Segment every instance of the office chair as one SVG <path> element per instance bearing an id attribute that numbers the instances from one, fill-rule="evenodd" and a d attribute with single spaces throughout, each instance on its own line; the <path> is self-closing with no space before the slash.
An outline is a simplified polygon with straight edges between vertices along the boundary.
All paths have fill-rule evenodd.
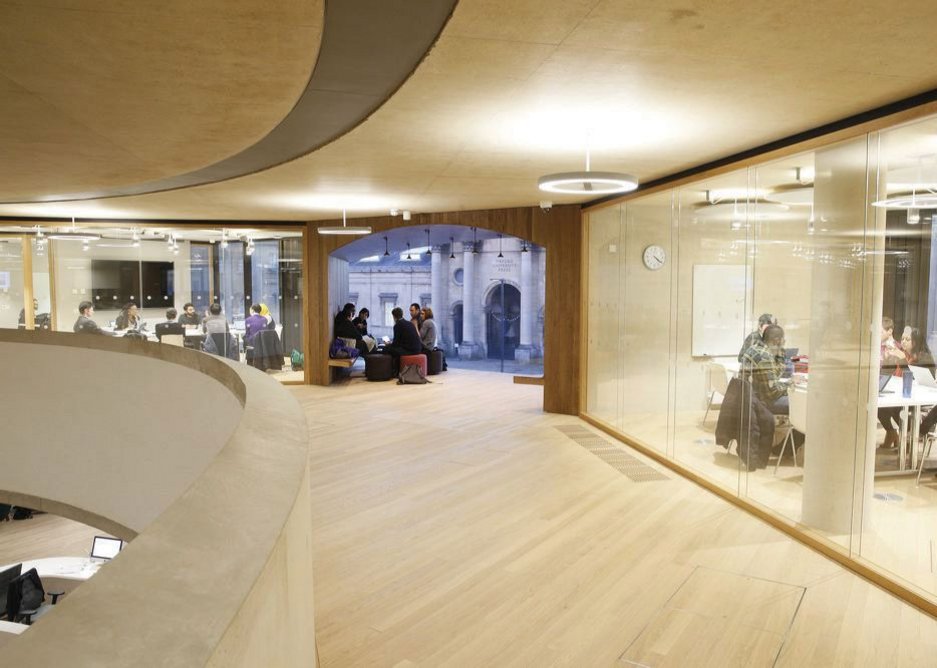
<path id="1" fill-rule="evenodd" d="M 45 599 L 46 594 L 36 569 L 34 568 L 11 580 L 7 588 L 6 603 L 6 614 L 9 621 L 31 625 L 32 617 L 38 613 Z M 58 599 L 64 592 L 47 592 L 52 599 L 52 605 L 56 604 Z"/>

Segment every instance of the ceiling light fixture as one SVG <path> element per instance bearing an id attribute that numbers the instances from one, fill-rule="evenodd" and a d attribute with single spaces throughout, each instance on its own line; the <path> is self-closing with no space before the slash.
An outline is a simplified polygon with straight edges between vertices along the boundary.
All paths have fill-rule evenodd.
<path id="1" fill-rule="evenodd" d="M 342 226 L 331 226 L 319 227 L 317 231 L 322 235 L 366 235 L 371 234 L 372 230 L 370 226 L 347 226 L 346 210 L 342 209 Z"/>
<path id="2" fill-rule="evenodd" d="M 885 199 L 873 202 L 873 206 L 891 209 L 926 209 L 937 208 L 937 192 L 928 189 L 927 192 L 919 193 L 913 190 L 909 193 L 901 193 Z"/>
<path id="3" fill-rule="evenodd" d="M 100 240 L 101 236 L 98 234 L 87 232 L 81 232 L 77 231 L 75 220 L 73 216 L 71 231 L 61 232 L 51 231 L 45 237 L 49 239 L 61 240 L 84 241 L 84 242 Z"/>
<path id="4" fill-rule="evenodd" d="M 450 254 L 449 259 L 455 260 L 454 247 L 454 237 L 450 237 Z"/>
<path id="5" fill-rule="evenodd" d="M 477 227 L 472 227 L 473 235 L 472 255 L 478 255 L 477 242 Z"/>
<path id="6" fill-rule="evenodd" d="M 497 257 L 499 258 L 503 258 L 503 235 L 499 233 L 499 253 Z"/>
<path id="7" fill-rule="evenodd" d="M 385 242 L 385 251 L 383 255 L 385 257 L 389 256 L 388 243 L 388 238 L 389 237 L 385 236 L 383 238 Z"/>
<path id="8" fill-rule="evenodd" d="M 427 238 L 427 248 L 426 255 L 431 257 L 432 253 L 432 247 L 430 237 L 430 232 L 429 228 L 426 228 L 425 231 Z"/>
<path id="9" fill-rule="evenodd" d="M 404 210 L 402 213 L 402 217 L 404 221 L 410 221 L 411 219 L 411 212 L 408 210 Z"/>
<path id="10" fill-rule="evenodd" d="M 618 172 L 591 171 L 591 164 L 590 153 L 587 149 L 585 171 L 562 172 L 545 175 L 538 180 L 539 189 L 546 192 L 565 194 L 580 194 L 599 195 L 628 192 L 634 191 L 638 186 L 638 178 L 632 175 Z"/>
<path id="11" fill-rule="evenodd" d="M 407 253 L 406 260 L 411 260 L 412 258 L 410 252 L 411 245 L 410 242 L 406 242 L 407 249 Z"/>

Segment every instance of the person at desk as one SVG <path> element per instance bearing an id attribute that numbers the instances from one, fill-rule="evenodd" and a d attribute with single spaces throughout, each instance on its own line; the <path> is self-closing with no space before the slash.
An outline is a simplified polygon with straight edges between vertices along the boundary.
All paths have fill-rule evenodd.
<path id="1" fill-rule="evenodd" d="M 768 325 L 759 338 L 744 352 L 741 369 L 745 377 L 750 380 L 755 395 L 774 415 L 789 415 L 788 385 L 782 380 L 785 364 L 783 347 L 784 341 L 784 331 L 779 325 Z"/>
<path id="2" fill-rule="evenodd" d="M 352 321 L 355 314 L 355 306 L 351 303 L 346 303 L 341 310 L 337 313 L 333 322 L 333 336 L 353 340 L 360 355 L 366 355 L 369 351 L 369 347 L 358 328 L 354 325 Z"/>
<path id="3" fill-rule="evenodd" d="M 209 314 L 202 324 L 203 332 L 209 335 L 214 334 L 227 334 L 230 330 L 228 322 L 222 313 L 221 305 L 217 303 L 213 303 L 209 309 Z"/>
<path id="4" fill-rule="evenodd" d="M 777 326 L 777 318 L 769 313 L 763 313 L 758 320 L 758 329 L 750 333 L 745 339 L 737 357 L 738 362 L 743 362 L 743 357 L 748 349 L 757 343 L 762 341 L 763 335 L 767 327 L 773 325 Z"/>
<path id="5" fill-rule="evenodd" d="M 157 339 L 161 341 L 163 335 L 185 335 L 185 326 L 176 320 L 178 312 L 175 308 L 169 308 L 166 312 L 166 321 L 155 325 L 155 332 Z"/>
<path id="6" fill-rule="evenodd" d="M 94 307 L 92 302 L 88 301 L 83 301 L 78 305 L 79 316 L 72 328 L 75 333 L 92 334 L 107 335 L 91 318 L 94 312 Z"/>
<path id="7" fill-rule="evenodd" d="M 138 330 L 142 322 L 139 313 L 138 307 L 131 302 L 124 305 L 117 317 L 115 323 L 115 330 L 128 330 L 126 329 Z"/>
<path id="8" fill-rule="evenodd" d="M 276 325 L 275 321 L 266 304 L 264 303 L 259 303 L 260 310 L 259 314 L 264 318 L 266 323 L 264 328 L 271 330 L 275 330 Z"/>
<path id="9" fill-rule="evenodd" d="M 416 329 L 411 322 L 404 320 L 403 310 L 399 307 L 395 307 L 392 311 L 392 316 L 395 322 L 393 329 L 394 337 L 392 343 L 384 347 L 384 353 L 392 355 L 395 372 L 399 370 L 399 360 L 401 356 L 420 354 L 422 350 L 422 342 Z"/>
<path id="10" fill-rule="evenodd" d="M 898 349 L 898 345 L 893 337 L 894 327 L 894 321 L 889 317 L 886 316 L 882 318 L 880 353 L 881 364 L 883 367 L 897 363 L 897 358 L 892 354 Z"/>
<path id="11" fill-rule="evenodd" d="M 883 344 L 882 373 L 890 373 L 890 368 L 894 365 L 894 375 L 900 377 L 905 373 L 909 373 L 906 366 L 913 365 L 934 369 L 934 360 L 922 332 L 918 328 L 907 327 L 903 333 L 900 345 L 896 347 L 886 345 L 884 337 L 885 321 L 891 319 L 883 318 Z M 887 407 L 878 409 L 878 418 L 885 430 L 885 439 L 882 448 L 889 449 L 897 447 L 899 440 L 899 433 L 902 407 Z M 922 423 L 923 434 L 929 431 L 933 424 L 924 430 L 924 425 L 931 416 L 932 410 Z M 937 414 L 933 419 L 937 422 Z"/>
<path id="12" fill-rule="evenodd" d="M 256 334 L 268 328 L 268 323 L 262 312 L 262 304 L 253 304 L 251 307 L 251 315 L 245 321 L 245 334 L 244 338 L 245 342 L 250 342 Z"/>
<path id="13" fill-rule="evenodd" d="M 183 313 L 179 318 L 178 322 L 184 326 L 198 326 L 202 324 L 202 322 L 197 313 L 195 307 L 192 303 L 186 303 L 183 307 Z"/>
<path id="14" fill-rule="evenodd" d="M 36 329 L 50 329 L 50 317 L 49 313 L 39 313 L 39 300 L 34 298 L 33 301 L 34 323 Z M 25 328 L 26 322 L 26 311 L 24 307 L 20 312 L 18 318 L 18 325 L 20 329 Z"/>

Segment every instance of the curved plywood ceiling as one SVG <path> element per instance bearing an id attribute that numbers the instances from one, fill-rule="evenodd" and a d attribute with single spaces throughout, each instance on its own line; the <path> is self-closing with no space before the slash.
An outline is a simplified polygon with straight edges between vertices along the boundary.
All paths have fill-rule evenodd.
<path id="1" fill-rule="evenodd" d="M 315 68 L 296 104 L 274 128 L 257 142 L 222 160 L 195 170 L 154 180 L 75 192 L 57 192 L 33 197 L 28 201 L 55 202 L 138 195 L 218 182 L 258 172 L 300 157 L 333 140 L 355 127 L 386 100 L 407 78 L 435 41 L 452 12 L 456 0 L 329 0 L 326 4 L 325 19 Z"/>
<path id="2" fill-rule="evenodd" d="M 316 62 L 323 21 L 323 0 L 293 0 L 271 3 L 260 0 L 164 0 L 158 3 L 117 0 L 5 0 L 0 3 L 0 195 L 0 200 L 31 200 L 53 198 L 57 193 L 120 188 L 146 181 L 166 178 L 222 160 L 257 142 L 282 121 L 301 95 Z"/>
<path id="3" fill-rule="evenodd" d="M 797 0 L 773 7 L 737 0 L 715 3 L 692 0 L 678 8 L 621 0 L 461 0 L 430 54 L 392 97 L 352 131 L 308 155 L 266 171 L 205 186 L 137 196 L 72 203 L 0 205 L 0 216 L 257 220 L 333 220 L 345 206 L 351 216 L 385 214 L 390 207 L 421 212 L 535 205 L 543 197 L 535 184 L 541 174 L 581 168 L 586 146 L 591 146 L 594 169 L 627 171 L 646 181 L 936 88 L 937 76 L 931 64 L 937 55 L 931 28 L 937 21 L 937 3 L 911 0 L 898 15 L 886 0 L 870 0 L 859 13 L 852 6 Z M 552 197 L 557 204 L 583 199 Z"/>

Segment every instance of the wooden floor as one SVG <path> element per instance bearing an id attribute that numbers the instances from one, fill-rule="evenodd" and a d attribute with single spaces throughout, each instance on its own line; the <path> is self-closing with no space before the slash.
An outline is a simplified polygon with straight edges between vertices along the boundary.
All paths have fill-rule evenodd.
<path id="1" fill-rule="evenodd" d="M 91 550 L 92 540 L 95 535 L 108 535 L 104 532 L 86 525 L 53 515 L 39 514 L 28 520 L 0 522 L 0 565 L 15 563 L 27 560 L 51 557 L 72 556 L 88 556 Z"/>
<path id="2" fill-rule="evenodd" d="M 921 666 L 937 664 L 937 622 L 721 500 L 669 472 L 660 481 L 636 482 L 598 456 L 619 463 L 626 448 L 571 417 L 541 413 L 541 387 L 512 384 L 510 376 L 452 369 L 427 386 L 400 386 L 354 379 L 333 387 L 290 387 L 306 410 L 310 429 L 318 644 L 322 666 Z M 591 431 L 579 444 L 562 430 Z"/>

